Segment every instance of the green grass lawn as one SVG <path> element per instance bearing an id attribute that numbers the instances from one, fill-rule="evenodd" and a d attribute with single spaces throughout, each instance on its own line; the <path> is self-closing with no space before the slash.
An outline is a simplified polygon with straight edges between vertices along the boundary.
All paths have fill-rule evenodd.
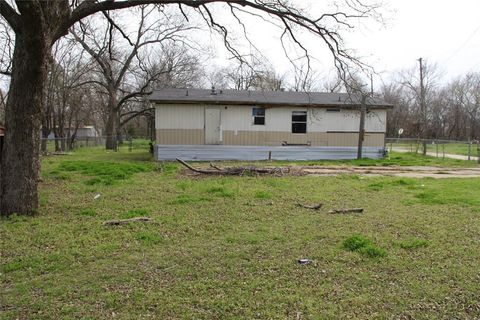
<path id="1" fill-rule="evenodd" d="M 333 319 L 346 318 L 369 319 L 472 319 L 480 317 L 480 179 L 413 179 L 348 175 L 333 177 L 188 177 L 178 174 L 179 166 L 171 163 L 157 164 L 151 161 L 145 145 L 139 144 L 132 151 L 106 152 L 101 149 L 82 149 L 72 155 L 44 157 L 42 161 L 41 208 L 35 217 L 14 216 L 0 220 L 1 254 L 0 319 Z M 406 154 L 392 154 L 389 160 L 351 162 L 357 165 L 395 164 L 462 165 L 458 163 Z M 105 220 L 138 217 L 149 216 L 154 222 L 109 227 L 101 225 Z M 331 208 L 364 207 L 364 214 L 334 215 L 327 213 Z M 298 202 L 306 204 L 325 203 L 321 211 L 298 208 Z M 299 265 L 297 259 L 311 259 L 311 264 Z"/>

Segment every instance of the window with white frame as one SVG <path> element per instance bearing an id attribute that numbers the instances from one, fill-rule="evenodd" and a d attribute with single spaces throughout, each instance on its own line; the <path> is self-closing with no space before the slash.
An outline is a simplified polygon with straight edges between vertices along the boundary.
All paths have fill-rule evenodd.
<path id="1" fill-rule="evenodd" d="M 307 112 L 305 111 L 293 111 L 292 114 L 292 133 L 306 133 L 307 131 Z"/>
<path id="2" fill-rule="evenodd" d="M 253 125 L 265 125 L 265 108 L 254 107 L 253 109 L 252 107 L 252 113 Z"/>

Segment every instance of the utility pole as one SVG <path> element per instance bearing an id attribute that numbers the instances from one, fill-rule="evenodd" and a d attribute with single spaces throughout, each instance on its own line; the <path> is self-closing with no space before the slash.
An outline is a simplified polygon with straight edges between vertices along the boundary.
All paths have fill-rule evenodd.
<path id="1" fill-rule="evenodd" d="M 366 100 L 368 95 L 363 92 L 362 91 L 361 102 L 361 107 L 360 111 L 361 111 L 360 117 L 359 136 L 357 154 L 357 159 L 361 159 L 362 157 L 363 145 L 365 133 L 365 127 L 366 107 Z"/>
<path id="2" fill-rule="evenodd" d="M 423 155 L 425 156 L 427 152 L 427 143 L 425 139 L 426 130 L 427 122 L 426 112 L 425 97 L 424 78 L 423 59 L 424 58 L 420 58 L 418 59 L 420 66 L 420 101 L 422 122 L 420 131 L 423 141 Z"/>

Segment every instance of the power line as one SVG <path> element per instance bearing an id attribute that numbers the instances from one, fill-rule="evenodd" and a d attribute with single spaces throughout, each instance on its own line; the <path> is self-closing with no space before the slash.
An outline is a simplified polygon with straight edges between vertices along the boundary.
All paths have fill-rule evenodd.
<path id="1" fill-rule="evenodd" d="M 448 57 L 444 62 L 444 63 L 448 63 L 451 59 L 455 57 L 459 52 L 465 48 L 465 47 L 474 37 L 480 30 L 480 25 L 478 25 L 478 26 L 473 32 L 462 45 L 461 45 L 455 50 L 453 54 Z"/>

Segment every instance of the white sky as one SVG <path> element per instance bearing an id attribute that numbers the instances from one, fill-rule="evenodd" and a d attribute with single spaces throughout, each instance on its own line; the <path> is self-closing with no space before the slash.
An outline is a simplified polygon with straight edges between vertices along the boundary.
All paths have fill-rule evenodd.
<path id="1" fill-rule="evenodd" d="M 437 63 L 443 73 L 443 80 L 447 81 L 470 71 L 480 71 L 480 0 L 383 0 L 386 4 L 384 11 L 385 24 L 376 23 L 365 21 L 355 24 L 356 28 L 351 32 L 343 33 L 346 47 L 354 49 L 357 55 L 361 57 L 363 61 L 374 67 L 379 76 L 374 79 L 377 83 L 387 79 L 393 72 L 418 66 L 417 58 L 425 58 L 428 63 Z M 279 33 L 265 23 L 253 19 L 249 29 L 250 37 L 279 73 L 291 72 L 292 68 L 285 58 L 278 40 Z M 317 73 L 327 75 L 332 65 L 331 56 L 325 51 L 325 47 L 319 40 L 316 46 L 312 46 L 312 41 L 318 41 L 311 38 L 304 38 L 317 59 L 315 67 Z M 295 0 L 301 5 L 309 5 L 312 12 L 323 13 L 325 3 L 319 0 Z"/>
<path id="2" fill-rule="evenodd" d="M 356 28 L 351 32 L 343 33 L 348 48 L 355 49 L 357 55 L 363 57 L 363 61 L 374 67 L 379 76 L 375 76 L 375 84 L 379 85 L 382 80 L 388 80 L 389 76 L 396 71 L 412 68 L 418 66 L 417 58 L 424 57 L 428 63 L 437 63 L 443 73 L 443 80 L 447 81 L 470 71 L 480 71 L 480 0 L 383 0 L 386 4 L 384 11 L 385 25 L 368 21 L 356 23 Z M 279 74 L 286 74 L 291 78 L 293 74 L 293 68 L 286 58 L 279 40 L 279 30 L 258 19 L 246 16 L 249 36 Z M 332 59 L 325 46 L 318 38 L 306 37 L 302 38 L 315 58 L 314 68 L 319 77 L 332 75 L 333 65 Z M 334 0 L 291 0 L 302 6 L 308 6 L 313 16 L 329 11 L 335 11 L 326 4 Z M 221 56 L 225 54 L 219 38 L 202 31 L 199 37 L 210 42 L 216 39 L 215 47 Z M 217 12 L 215 18 L 228 25 L 233 23 L 232 16 L 216 6 L 213 10 Z M 207 56 L 211 63 L 228 64 L 223 60 Z M 248 46 L 244 46 L 245 51 L 249 51 Z M 377 0 L 363 0 L 368 2 Z M 240 31 L 237 25 L 235 30 Z"/>
<path id="3" fill-rule="evenodd" d="M 431 63 L 437 63 L 444 72 L 445 80 L 461 75 L 470 71 L 480 70 L 480 19 L 478 19 L 480 12 L 480 0 L 388 0 L 389 6 L 395 12 L 391 13 L 392 18 L 384 29 L 377 28 L 350 35 L 349 44 L 356 49 L 363 56 L 367 56 L 378 72 L 385 71 L 389 72 L 404 68 L 412 67 L 417 63 L 416 59 L 422 57 Z"/>

